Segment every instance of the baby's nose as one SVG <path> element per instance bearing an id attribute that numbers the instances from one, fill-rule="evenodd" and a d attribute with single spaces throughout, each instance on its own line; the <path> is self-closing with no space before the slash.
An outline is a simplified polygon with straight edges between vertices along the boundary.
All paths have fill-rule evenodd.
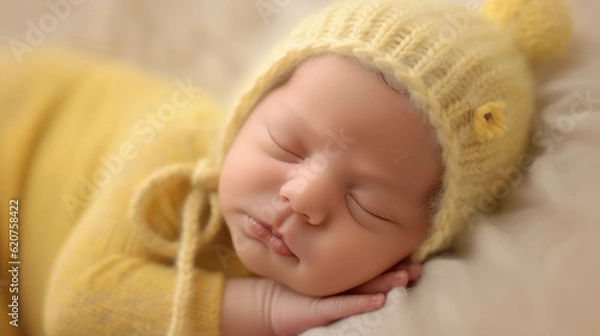
<path id="1" fill-rule="evenodd" d="M 306 218 L 308 222 L 315 225 L 321 223 L 326 217 L 330 206 L 335 199 L 333 188 L 324 176 L 318 176 L 311 178 L 297 178 L 286 183 L 282 187 L 280 191 L 280 195 L 283 200 L 289 202 L 294 212 Z"/>

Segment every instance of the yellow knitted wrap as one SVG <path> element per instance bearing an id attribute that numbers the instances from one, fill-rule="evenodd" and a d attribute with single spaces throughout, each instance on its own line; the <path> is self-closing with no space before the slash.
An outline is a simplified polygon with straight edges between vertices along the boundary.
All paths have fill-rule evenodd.
<path id="1" fill-rule="evenodd" d="M 201 243 L 213 235 L 221 219 L 216 198 L 218 176 L 223 160 L 243 122 L 261 98 L 277 85 L 282 83 L 296 68 L 310 57 L 326 54 L 336 54 L 350 58 L 369 69 L 379 71 L 405 87 L 411 99 L 434 128 L 437 140 L 441 146 L 445 171 L 441 192 L 428 234 L 412 257 L 413 261 L 420 262 L 449 247 L 457 234 L 466 227 L 475 214 L 491 210 L 482 200 L 500 193 L 499 188 L 509 188 L 500 174 L 518 165 L 527 147 L 534 106 L 534 88 L 530 62 L 560 56 L 572 35 L 572 21 L 568 9 L 562 0 L 486 0 L 479 9 L 442 0 L 353 0 L 339 2 L 308 18 L 281 43 L 277 46 L 247 84 L 234 106 L 221 140 L 220 150 L 212 158 L 203 158 L 194 166 L 168 167 L 149 178 L 132 201 L 132 214 L 142 231 L 146 220 L 138 215 L 150 204 L 148 198 L 156 184 L 183 179 L 188 180 L 192 190 L 187 197 L 183 211 L 180 241 L 170 248 L 177 251 L 178 277 L 169 336 L 181 333 L 186 329 L 181 324 L 190 290 L 195 251 Z M 199 223 L 201 218 L 209 218 L 209 223 Z M 152 235 L 148 234 L 148 243 L 152 244 Z"/>

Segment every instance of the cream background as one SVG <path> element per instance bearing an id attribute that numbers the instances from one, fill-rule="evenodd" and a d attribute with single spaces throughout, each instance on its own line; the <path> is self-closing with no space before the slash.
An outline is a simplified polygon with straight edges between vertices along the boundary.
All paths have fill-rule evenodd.
<path id="1" fill-rule="evenodd" d="M 352 317 L 329 326 L 308 331 L 303 336 L 348 335 L 522 335 L 527 336 L 600 335 L 600 243 L 600 95 L 600 27 L 596 16 L 600 11 L 600 2 L 593 0 L 569 0 L 575 17 L 576 37 L 563 61 L 544 64 L 538 69 L 540 120 L 536 128 L 542 134 L 537 141 L 545 150 L 531 167 L 530 172 L 515 188 L 500 210 L 480 220 L 475 230 L 462 235 L 461 253 L 434 260 L 426 264 L 421 282 L 408 296 L 403 288 L 391 291 L 385 308 L 377 312 Z M 271 45 L 305 15 L 331 1 L 327 0 L 206 0 L 200 1 L 94 0 L 0 1 L 0 46 L 6 47 L 17 40 L 35 49 L 50 44 L 67 44 L 134 63 L 172 78 L 189 79 L 210 90 L 227 105 L 241 78 Z M 29 22 L 39 28 L 43 18 L 50 20 L 40 39 L 28 41 Z M 48 4 L 67 3 L 53 27 L 48 15 L 56 17 Z M 256 4 L 279 5 L 273 13 L 261 16 Z"/>

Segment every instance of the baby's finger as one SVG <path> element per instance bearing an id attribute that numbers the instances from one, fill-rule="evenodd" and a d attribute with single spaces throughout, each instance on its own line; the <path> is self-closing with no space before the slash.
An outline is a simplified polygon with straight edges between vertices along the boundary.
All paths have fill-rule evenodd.
<path id="1" fill-rule="evenodd" d="M 383 305 L 385 301 L 385 295 L 381 293 L 373 295 L 340 295 L 331 297 L 323 298 L 315 302 L 312 309 L 314 315 L 328 323 L 351 316 L 380 309 Z"/>
<path id="2" fill-rule="evenodd" d="M 421 276 L 422 272 L 422 265 L 417 263 L 413 263 L 409 265 L 408 264 L 407 270 L 409 278 L 409 282 L 410 281 L 418 280 Z"/>
<path id="3" fill-rule="evenodd" d="M 409 280 L 408 273 L 404 270 L 394 272 L 388 272 L 381 275 L 374 279 L 355 288 L 350 291 L 350 293 L 355 294 L 365 294 L 386 293 L 393 288 L 398 287 L 404 287 L 408 284 Z"/>
<path id="4" fill-rule="evenodd" d="M 403 270 L 407 272 L 409 277 L 409 281 L 413 281 L 419 279 L 422 273 L 422 265 L 418 263 L 403 262 L 396 265 L 388 271 L 401 271 Z"/>

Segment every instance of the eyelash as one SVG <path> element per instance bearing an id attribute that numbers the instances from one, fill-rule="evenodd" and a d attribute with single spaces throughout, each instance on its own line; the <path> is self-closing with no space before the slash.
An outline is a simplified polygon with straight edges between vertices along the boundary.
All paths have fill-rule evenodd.
<path id="1" fill-rule="evenodd" d="M 372 216 L 376 218 L 387 222 L 391 222 L 390 220 L 382 216 L 380 216 L 368 210 L 356 200 L 356 198 L 349 194 L 347 194 L 347 198 L 348 197 L 360 207 L 363 211 Z"/>
<path id="2" fill-rule="evenodd" d="M 268 132 L 269 136 L 273 143 L 282 150 L 287 153 L 301 160 L 303 160 L 303 158 L 302 157 L 287 149 L 283 146 L 278 143 L 273 136 L 269 130 Z"/>

